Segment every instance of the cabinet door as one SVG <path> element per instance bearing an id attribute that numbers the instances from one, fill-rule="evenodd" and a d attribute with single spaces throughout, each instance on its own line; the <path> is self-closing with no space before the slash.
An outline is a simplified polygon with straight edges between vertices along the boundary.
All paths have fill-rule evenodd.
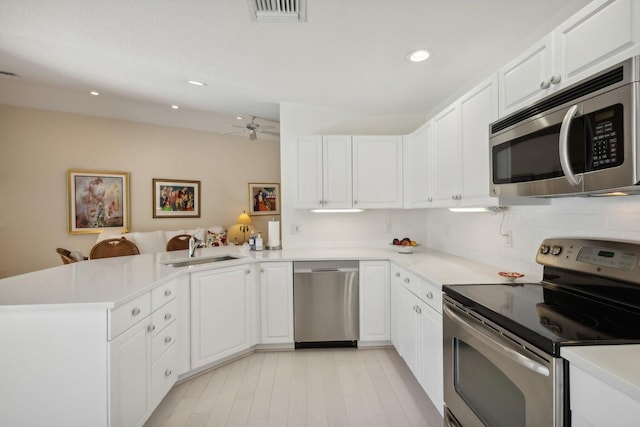
<path id="1" fill-rule="evenodd" d="M 550 93 L 553 85 L 550 80 L 552 76 L 552 63 L 553 57 L 552 36 L 548 35 L 499 70 L 500 116 L 509 114 Z"/>
<path id="2" fill-rule="evenodd" d="M 150 413 L 148 404 L 149 398 L 151 367 L 151 333 L 149 329 L 150 321 L 148 317 L 109 342 L 109 373 L 110 385 L 109 389 L 110 405 L 110 426 L 115 427 L 120 426 L 125 427 L 142 425 Z"/>
<path id="3" fill-rule="evenodd" d="M 406 289 L 404 289 L 402 298 L 403 322 L 403 357 L 406 363 L 412 372 L 416 379 L 420 379 L 420 320 L 421 322 L 420 312 L 419 299 Z"/>
<path id="4" fill-rule="evenodd" d="M 389 265 L 389 261 L 363 261 L 359 263 L 359 282 L 360 302 L 359 306 L 360 320 L 360 341 L 390 341 L 390 296 Z"/>
<path id="5" fill-rule="evenodd" d="M 404 162 L 403 166 L 404 178 L 403 189 L 404 187 L 404 208 L 425 208 L 430 206 L 433 200 L 431 180 L 432 174 L 432 165 L 431 150 L 433 142 L 432 133 L 432 122 L 430 121 L 411 134 L 403 138 L 403 152 Z"/>
<path id="6" fill-rule="evenodd" d="M 321 208 L 323 199 L 323 165 L 322 136 L 306 136 L 297 139 L 297 185 L 295 203 L 295 208 L 307 209 L 316 208 Z"/>
<path id="7" fill-rule="evenodd" d="M 442 416 L 443 414 L 443 357 L 442 352 L 443 348 L 442 315 L 434 310 L 423 302 L 419 302 L 418 306 L 420 309 L 420 335 L 419 339 L 420 347 L 419 351 L 421 368 L 418 379 L 423 388 Z"/>
<path id="8" fill-rule="evenodd" d="M 352 140 L 353 148 L 353 207 L 358 208 L 402 208 L 402 136 L 353 136 Z"/>
<path id="9" fill-rule="evenodd" d="M 462 159 L 461 171 L 462 177 L 462 201 L 467 202 L 471 199 L 485 198 L 489 197 L 490 174 L 489 149 L 489 124 L 497 119 L 498 109 L 498 101 L 497 74 L 493 76 L 472 90 L 460 100 Z"/>
<path id="10" fill-rule="evenodd" d="M 323 207 L 329 209 L 348 208 L 352 208 L 352 148 L 350 136 L 323 136 Z"/>
<path id="11" fill-rule="evenodd" d="M 250 299 L 249 291 L 251 270 L 246 266 L 242 266 L 196 273 L 193 273 L 191 279 L 191 360 L 192 370 L 217 361 L 246 349 L 250 347 L 251 340 L 250 315 L 248 303 Z"/>
<path id="12" fill-rule="evenodd" d="M 293 279 L 292 264 L 288 262 L 261 263 L 260 286 L 261 316 L 261 343 L 265 344 L 282 343 L 293 343 L 294 338 L 293 333 Z"/>
<path id="13" fill-rule="evenodd" d="M 459 110 L 457 102 L 446 109 L 433 118 L 434 152 L 434 202 L 444 203 L 450 205 L 453 201 L 457 200 L 461 197 L 459 189 L 460 173 L 461 168 L 460 159 L 459 118 Z"/>
<path id="14" fill-rule="evenodd" d="M 639 54 L 640 28 L 640 4 L 634 0 L 598 0 L 592 2 L 562 24 L 554 31 L 555 53 L 555 73 L 562 76 L 561 86 L 565 87 L 630 57 Z"/>

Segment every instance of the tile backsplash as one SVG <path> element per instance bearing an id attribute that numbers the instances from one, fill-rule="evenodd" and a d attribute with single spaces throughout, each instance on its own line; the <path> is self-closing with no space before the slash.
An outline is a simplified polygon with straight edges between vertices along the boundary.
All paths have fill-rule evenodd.
<path id="1" fill-rule="evenodd" d="M 549 206 L 515 207 L 508 207 L 501 213 L 454 213 L 444 209 L 427 210 L 427 243 L 429 247 L 495 266 L 503 270 L 518 271 L 528 274 L 541 274 L 542 269 L 535 261 L 535 255 L 539 245 L 544 238 L 553 237 L 586 237 L 640 241 L 640 196 L 626 196 L 628 197 L 590 198 L 562 198 L 552 199 Z M 503 235 L 511 232 L 511 243 Z"/>

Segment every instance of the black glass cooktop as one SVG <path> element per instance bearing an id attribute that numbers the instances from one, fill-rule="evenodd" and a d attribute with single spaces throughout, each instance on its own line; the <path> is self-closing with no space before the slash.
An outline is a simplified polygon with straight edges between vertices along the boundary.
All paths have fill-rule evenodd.
<path id="1" fill-rule="evenodd" d="M 640 286 L 633 285 L 585 276 L 580 274 L 563 272 L 559 270 L 549 269 L 545 273 L 545 278 L 542 283 L 475 285 L 445 285 L 442 290 L 452 298 L 548 353 L 559 356 L 560 347 L 568 345 L 583 345 L 640 343 Z"/>

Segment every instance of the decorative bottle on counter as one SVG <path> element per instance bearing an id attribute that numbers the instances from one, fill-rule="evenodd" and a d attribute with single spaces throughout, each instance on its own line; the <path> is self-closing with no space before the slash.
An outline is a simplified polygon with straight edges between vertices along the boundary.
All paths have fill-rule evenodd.
<path id="1" fill-rule="evenodd" d="M 250 250 L 256 250 L 256 239 L 255 234 L 253 230 L 251 230 L 249 241 Z"/>
<path id="2" fill-rule="evenodd" d="M 263 249 L 263 240 L 260 233 L 259 232 L 257 236 L 255 239 L 255 250 L 258 251 L 262 251 Z"/>

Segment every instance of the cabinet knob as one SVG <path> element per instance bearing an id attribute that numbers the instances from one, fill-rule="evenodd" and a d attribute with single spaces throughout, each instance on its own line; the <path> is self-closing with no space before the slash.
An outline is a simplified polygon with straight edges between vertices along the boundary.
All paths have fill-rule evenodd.
<path id="1" fill-rule="evenodd" d="M 260 272 L 263 273 L 264 273 L 264 269 L 261 269 Z"/>
<path id="2" fill-rule="evenodd" d="M 252 270 L 248 269 L 246 270 L 245 271 L 245 272 L 247 275 L 251 273 L 251 271 Z"/>
<path id="3" fill-rule="evenodd" d="M 358 204 L 358 201 L 353 201 L 353 203 L 354 205 Z"/>
<path id="4" fill-rule="evenodd" d="M 430 197 L 426 200 L 430 203 L 433 201 L 432 197 Z"/>
<path id="5" fill-rule="evenodd" d="M 170 289 L 168 289 L 164 291 L 164 295 L 167 297 L 171 296 L 172 292 Z"/>
<path id="6" fill-rule="evenodd" d="M 419 306 L 415 306 L 415 309 L 416 313 L 421 314 L 421 308 Z"/>
<path id="7" fill-rule="evenodd" d="M 559 75 L 553 75 L 550 79 L 550 83 L 555 85 L 560 83 L 561 81 L 561 76 Z"/>
<path id="8" fill-rule="evenodd" d="M 544 90 L 549 88 L 551 83 L 550 82 L 549 80 L 545 80 L 540 83 L 540 89 Z"/>
<path id="9" fill-rule="evenodd" d="M 433 299 L 433 293 L 431 292 L 427 292 L 426 296 L 428 300 L 429 299 Z"/>
<path id="10" fill-rule="evenodd" d="M 395 275 L 395 277 L 400 277 L 400 273 L 398 272 L 396 272 Z"/>
<path id="11" fill-rule="evenodd" d="M 167 377 L 171 376 L 172 372 L 172 370 L 171 369 L 167 369 L 165 372 L 165 376 Z"/>
<path id="12" fill-rule="evenodd" d="M 147 327 L 148 332 L 153 332 L 155 329 L 156 328 L 155 325 L 152 324 Z"/>
<path id="13" fill-rule="evenodd" d="M 404 279 L 405 284 L 406 283 L 410 283 L 410 279 L 408 277 Z"/>
<path id="14" fill-rule="evenodd" d="M 164 317 L 165 320 L 168 320 L 172 318 L 172 317 L 171 313 L 166 313 Z"/>
<path id="15" fill-rule="evenodd" d="M 172 337 L 171 336 L 167 336 L 166 338 L 165 336 L 164 342 L 166 343 L 170 343 L 172 341 Z"/>
<path id="16" fill-rule="evenodd" d="M 131 313 L 133 315 L 131 316 L 136 316 L 140 314 L 141 312 L 140 308 L 137 307 L 133 309 Z"/>

